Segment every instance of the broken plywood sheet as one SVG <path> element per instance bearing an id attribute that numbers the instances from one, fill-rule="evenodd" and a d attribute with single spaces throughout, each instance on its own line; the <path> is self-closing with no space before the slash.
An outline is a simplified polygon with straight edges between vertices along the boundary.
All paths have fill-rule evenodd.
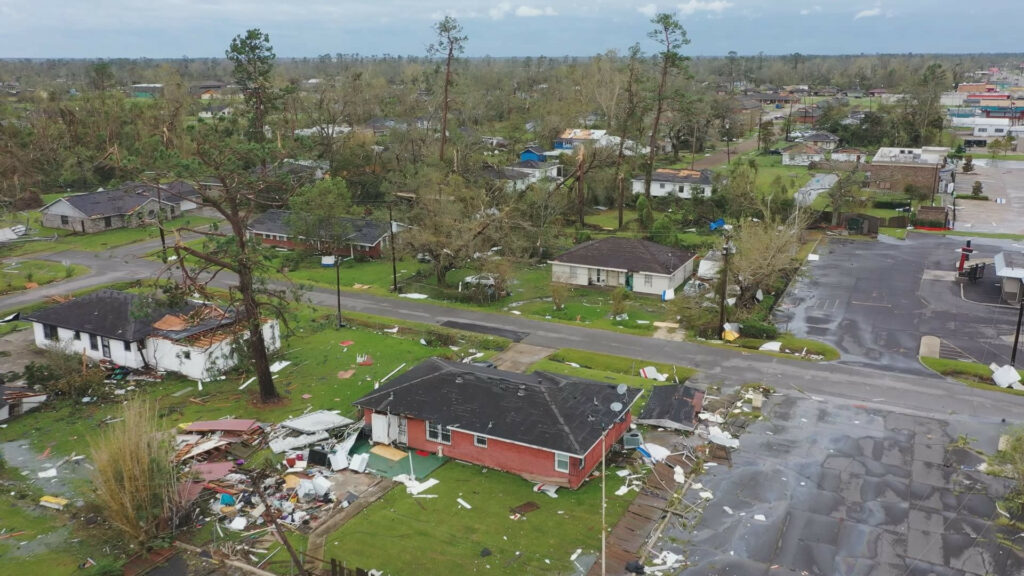
<path id="1" fill-rule="evenodd" d="M 401 460 L 407 456 L 406 452 L 387 445 L 380 444 L 373 447 L 370 452 L 378 455 L 392 461 L 397 461 Z"/>
<path id="2" fill-rule="evenodd" d="M 309 445 L 329 438 L 329 433 L 322 431 L 314 433 L 273 439 L 269 442 L 269 446 L 274 453 L 280 453 Z"/>

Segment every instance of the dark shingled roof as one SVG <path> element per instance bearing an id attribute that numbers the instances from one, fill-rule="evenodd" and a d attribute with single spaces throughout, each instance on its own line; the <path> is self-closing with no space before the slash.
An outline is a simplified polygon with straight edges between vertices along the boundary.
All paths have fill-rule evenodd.
<path id="1" fill-rule="evenodd" d="M 637 422 L 648 425 L 690 430 L 694 428 L 696 414 L 702 410 L 704 392 L 695 388 L 680 384 L 656 386 L 652 388 L 651 395 L 644 409 Z"/>
<path id="2" fill-rule="evenodd" d="M 353 404 L 376 412 L 398 414 L 445 425 L 457 429 L 581 457 L 600 439 L 603 432 L 624 416 L 643 391 L 628 387 L 624 394 L 619 394 L 615 385 L 542 372 L 523 374 L 430 358 L 387 384 L 357 400 Z M 609 407 L 617 401 L 623 408 L 615 413 Z"/>
<path id="3" fill-rule="evenodd" d="M 630 272 L 648 272 L 669 275 L 695 257 L 694 253 L 665 246 L 645 240 L 619 237 L 610 237 L 583 243 L 558 256 L 553 262 L 576 264 L 613 269 L 626 270 Z"/>
<path id="4" fill-rule="evenodd" d="M 548 168 L 559 163 L 552 161 L 548 162 L 544 162 L 533 160 L 527 160 L 515 163 L 512 167 L 518 169 L 530 169 L 535 170 Z"/>
<path id="5" fill-rule="evenodd" d="M 803 140 L 807 142 L 838 142 L 839 138 L 831 133 L 825 132 L 816 132 L 804 137 Z"/>
<path id="6" fill-rule="evenodd" d="M 374 245 L 383 237 L 388 234 L 388 226 L 386 222 L 378 222 L 367 219 L 340 217 L 338 223 L 341 230 L 352 231 L 344 240 L 351 243 L 370 246 Z M 293 235 L 289 228 L 287 219 L 291 211 L 273 209 L 267 211 L 255 218 L 249 223 L 248 228 L 253 231 L 288 236 Z"/>
<path id="7" fill-rule="evenodd" d="M 158 199 L 167 204 L 179 204 L 182 199 L 199 200 L 199 194 L 194 187 L 184 181 L 177 181 L 160 185 L 160 191 L 152 184 L 128 182 L 117 188 L 67 196 L 62 199 L 76 209 L 89 217 L 131 214 L 150 199 Z M 61 200 L 59 199 L 47 205 L 48 206 Z"/>
<path id="8" fill-rule="evenodd" d="M 233 313 L 218 314 L 180 331 L 165 331 L 154 328 L 152 324 L 167 314 L 186 315 L 203 305 L 196 303 L 189 303 L 180 308 L 170 308 L 163 306 L 150 306 L 146 296 L 107 289 L 103 289 L 93 293 L 25 315 L 21 319 L 131 342 L 139 341 L 153 334 L 177 340 L 223 325 L 233 323 L 235 319 Z"/>

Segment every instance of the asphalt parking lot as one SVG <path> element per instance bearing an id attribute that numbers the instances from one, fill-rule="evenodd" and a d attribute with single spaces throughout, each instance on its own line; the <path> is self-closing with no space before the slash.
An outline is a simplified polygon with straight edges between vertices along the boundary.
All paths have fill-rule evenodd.
<path id="1" fill-rule="evenodd" d="M 976 168 L 973 174 L 957 174 L 955 189 L 957 197 L 957 215 L 955 228 L 960 231 L 997 232 L 1024 234 L 1024 162 L 1017 161 L 980 159 L 975 161 Z M 975 181 L 982 182 L 983 192 L 991 200 L 985 201 L 963 200 L 971 195 L 971 190 Z M 950 196 L 943 196 L 944 204 L 951 204 Z"/>
<path id="2" fill-rule="evenodd" d="M 700 480 L 706 501 L 699 522 L 691 530 L 677 524 L 661 542 L 680 542 L 689 567 L 680 573 L 688 576 L 847 575 L 944 576 L 948 575 L 1005 576 L 1024 574 L 1024 557 L 998 541 L 1017 537 L 1017 531 L 997 526 L 996 501 L 1009 490 L 1010 482 L 977 471 L 981 457 L 966 449 L 949 447 L 961 433 L 975 439 L 971 447 L 994 452 L 1003 423 L 954 422 L 854 405 L 835 405 L 796 395 L 773 398 L 764 419 L 752 425 L 740 438 L 740 448 L 733 453 L 732 466 L 711 467 Z M 699 505 L 700 495 L 687 493 L 687 501 Z"/>
<path id="3" fill-rule="evenodd" d="M 821 340 L 835 346 L 841 353 L 840 363 L 869 366 L 902 373 L 926 374 L 931 373 L 918 362 L 921 336 L 930 335 L 942 339 L 942 356 L 986 363 L 1009 363 L 1016 318 L 1015 309 L 964 300 L 954 271 L 959 255 L 956 251 L 966 239 L 911 233 L 903 241 L 881 236 L 878 241 L 831 238 L 817 249 L 820 260 L 806 262 L 801 275 L 792 285 L 776 309 L 774 320 L 781 329 L 799 336 Z M 989 264 L 985 277 L 975 286 L 967 286 L 963 292 L 968 298 L 995 301 L 998 289 L 993 267 Z M 983 239 L 973 241 L 973 261 L 991 260 L 998 251 L 1023 249 L 1007 241 Z"/>

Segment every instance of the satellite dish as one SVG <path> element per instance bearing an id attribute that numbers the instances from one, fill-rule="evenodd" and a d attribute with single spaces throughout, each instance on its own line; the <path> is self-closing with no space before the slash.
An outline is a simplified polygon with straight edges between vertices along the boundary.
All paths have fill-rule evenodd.
<path id="1" fill-rule="evenodd" d="M 623 409 L 623 405 L 622 404 L 618 402 L 613 402 L 610 407 L 612 411 L 617 412 L 621 411 Z"/>
<path id="2" fill-rule="evenodd" d="M 616 392 L 621 395 L 625 394 L 627 390 L 627 386 L 624 384 L 619 384 L 616 388 Z"/>

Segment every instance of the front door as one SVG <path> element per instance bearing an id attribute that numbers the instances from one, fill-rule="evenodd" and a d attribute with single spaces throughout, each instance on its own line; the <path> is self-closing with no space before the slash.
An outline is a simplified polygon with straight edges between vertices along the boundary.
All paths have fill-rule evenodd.
<path id="1" fill-rule="evenodd" d="M 595 284 L 602 285 L 606 282 L 606 278 L 601 269 L 595 269 Z"/>
<path id="2" fill-rule="evenodd" d="M 625 284 L 626 290 L 631 291 L 633 290 L 633 274 L 628 272 L 626 274 L 626 279 Z"/>
<path id="3" fill-rule="evenodd" d="M 397 443 L 404 445 L 408 445 L 408 439 L 407 418 L 403 416 L 399 417 L 398 430 L 398 434 Z"/>
<path id="4" fill-rule="evenodd" d="M 111 354 L 110 343 L 109 339 L 105 337 L 101 337 L 102 354 L 104 358 L 111 358 Z"/>

